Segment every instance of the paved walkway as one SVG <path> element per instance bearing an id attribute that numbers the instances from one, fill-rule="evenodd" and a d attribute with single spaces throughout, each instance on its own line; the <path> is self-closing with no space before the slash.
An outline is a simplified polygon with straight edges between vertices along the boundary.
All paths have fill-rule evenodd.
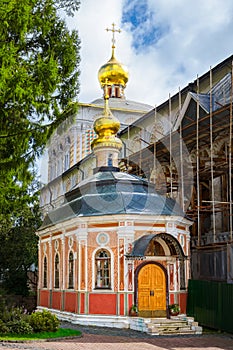
<path id="1" fill-rule="evenodd" d="M 67 340 L 44 342 L 17 343 L 0 343 L 0 350 L 10 349 L 15 350 L 138 350 L 198 350 L 202 349 L 211 350 L 233 350 L 233 335 L 228 335 L 216 334 L 197 336 L 170 336 L 164 337 L 150 336 L 143 333 L 137 332 L 130 330 L 121 330 L 104 328 L 92 327 L 72 326 L 79 329 L 83 332 L 83 337 Z"/>

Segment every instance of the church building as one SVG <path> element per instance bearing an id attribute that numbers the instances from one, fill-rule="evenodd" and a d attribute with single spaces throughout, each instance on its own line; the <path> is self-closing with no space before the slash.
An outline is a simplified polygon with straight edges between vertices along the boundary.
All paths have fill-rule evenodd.
<path id="1" fill-rule="evenodd" d="M 138 318 L 162 318 L 169 319 L 169 304 L 179 303 L 181 314 L 186 314 L 187 286 L 190 275 L 190 227 L 192 223 L 174 199 L 164 196 L 155 190 L 155 186 L 144 178 L 120 171 L 119 163 L 124 145 L 117 135 L 120 129 L 120 122 L 109 106 L 109 101 L 114 95 L 116 99 L 124 99 L 123 89 L 127 83 L 128 77 L 124 66 L 115 59 L 115 47 L 113 38 L 112 57 L 99 71 L 99 79 L 104 92 L 104 107 L 95 116 L 93 129 L 95 137 L 91 144 L 94 157 L 92 157 L 93 173 L 64 191 L 63 202 L 59 201 L 53 208 L 46 206 L 47 210 L 42 226 L 37 233 L 39 237 L 39 264 L 38 309 L 49 308 L 62 319 L 67 319 L 80 324 L 96 324 L 104 326 L 126 327 L 129 323 L 130 310 L 133 305 L 138 309 Z"/>

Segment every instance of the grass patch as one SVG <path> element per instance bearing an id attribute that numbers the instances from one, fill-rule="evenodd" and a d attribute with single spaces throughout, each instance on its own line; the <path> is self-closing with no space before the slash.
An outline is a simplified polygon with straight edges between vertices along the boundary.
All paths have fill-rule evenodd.
<path id="1" fill-rule="evenodd" d="M 16 334 L 0 335 L 0 341 L 20 341 L 33 340 L 52 339 L 65 337 L 69 337 L 80 336 L 81 332 L 77 330 L 65 328 L 60 328 L 55 332 L 45 332 L 22 335 Z"/>

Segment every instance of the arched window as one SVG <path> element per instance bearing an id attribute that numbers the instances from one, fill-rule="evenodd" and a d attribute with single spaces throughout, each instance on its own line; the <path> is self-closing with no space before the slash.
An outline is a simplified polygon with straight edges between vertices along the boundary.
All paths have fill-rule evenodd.
<path id="1" fill-rule="evenodd" d="M 69 267 L 68 276 L 69 274 L 68 288 L 73 289 L 74 287 L 74 256 L 72 251 L 70 251 L 69 256 L 69 260 L 68 269 Z"/>
<path id="2" fill-rule="evenodd" d="M 95 277 L 96 275 L 95 283 L 95 287 L 98 288 L 111 288 L 111 260 L 110 255 L 108 251 L 102 249 L 97 252 L 95 256 Z"/>
<path id="3" fill-rule="evenodd" d="M 66 145 L 67 144 L 70 144 L 71 142 L 70 137 L 68 135 L 65 140 Z"/>
<path id="4" fill-rule="evenodd" d="M 44 259 L 43 268 L 43 288 L 47 288 L 47 258 L 45 255 Z"/>
<path id="5" fill-rule="evenodd" d="M 61 144 L 60 143 L 58 148 L 57 163 L 57 175 L 61 175 L 61 174 L 63 170 L 63 145 Z"/>
<path id="6" fill-rule="evenodd" d="M 108 164 L 106 164 L 110 167 L 114 166 L 113 165 L 113 155 L 110 153 L 108 156 Z"/>
<path id="7" fill-rule="evenodd" d="M 69 150 L 65 153 L 64 160 L 64 171 L 68 170 L 70 166 L 70 150 Z"/>
<path id="8" fill-rule="evenodd" d="M 107 90 L 108 95 L 111 97 L 112 95 L 112 88 L 110 87 L 108 87 Z"/>
<path id="9" fill-rule="evenodd" d="M 119 87 L 115 87 L 115 97 L 119 98 L 120 96 L 121 98 L 120 93 L 120 88 Z"/>
<path id="10" fill-rule="evenodd" d="M 59 288 L 59 257 L 58 252 L 55 256 L 55 267 L 54 265 L 55 269 L 55 288 Z"/>
<path id="11" fill-rule="evenodd" d="M 65 143 L 64 156 L 64 171 L 68 170 L 70 167 L 70 155 L 71 141 L 69 136 L 68 135 L 65 139 Z"/>

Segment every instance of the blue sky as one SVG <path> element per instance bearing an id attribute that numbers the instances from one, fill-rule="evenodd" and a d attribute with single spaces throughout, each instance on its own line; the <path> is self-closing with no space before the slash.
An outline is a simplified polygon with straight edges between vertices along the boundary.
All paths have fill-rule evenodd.
<path id="1" fill-rule="evenodd" d="M 140 53 L 140 51 L 145 50 L 149 47 L 154 46 L 158 43 L 161 38 L 169 31 L 169 25 L 162 25 L 157 18 L 156 12 L 153 8 L 149 6 L 148 1 L 144 0 L 138 1 L 130 1 L 128 0 L 123 3 L 121 23 L 123 27 L 126 25 L 132 34 L 133 41 L 132 42 L 132 47 L 136 53 Z"/>
<path id="2" fill-rule="evenodd" d="M 69 20 L 69 27 L 79 29 L 81 41 L 81 91 L 79 97 L 80 102 L 90 102 L 103 95 L 97 79 L 98 69 L 111 57 L 111 34 L 105 31 L 106 27 L 110 28 L 113 22 L 122 30 L 121 34 L 116 33 L 116 57 L 129 68 L 130 78 L 125 92 L 127 99 L 149 103 L 153 106 L 158 105 L 168 98 L 169 94 L 173 94 L 195 79 L 197 75 L 201 75 L 232 54 L 233 12 L 233 0 L 197 0 L 193 1 L 181 0 L 82 0 L 80 9 L 73 19 Z"/>

